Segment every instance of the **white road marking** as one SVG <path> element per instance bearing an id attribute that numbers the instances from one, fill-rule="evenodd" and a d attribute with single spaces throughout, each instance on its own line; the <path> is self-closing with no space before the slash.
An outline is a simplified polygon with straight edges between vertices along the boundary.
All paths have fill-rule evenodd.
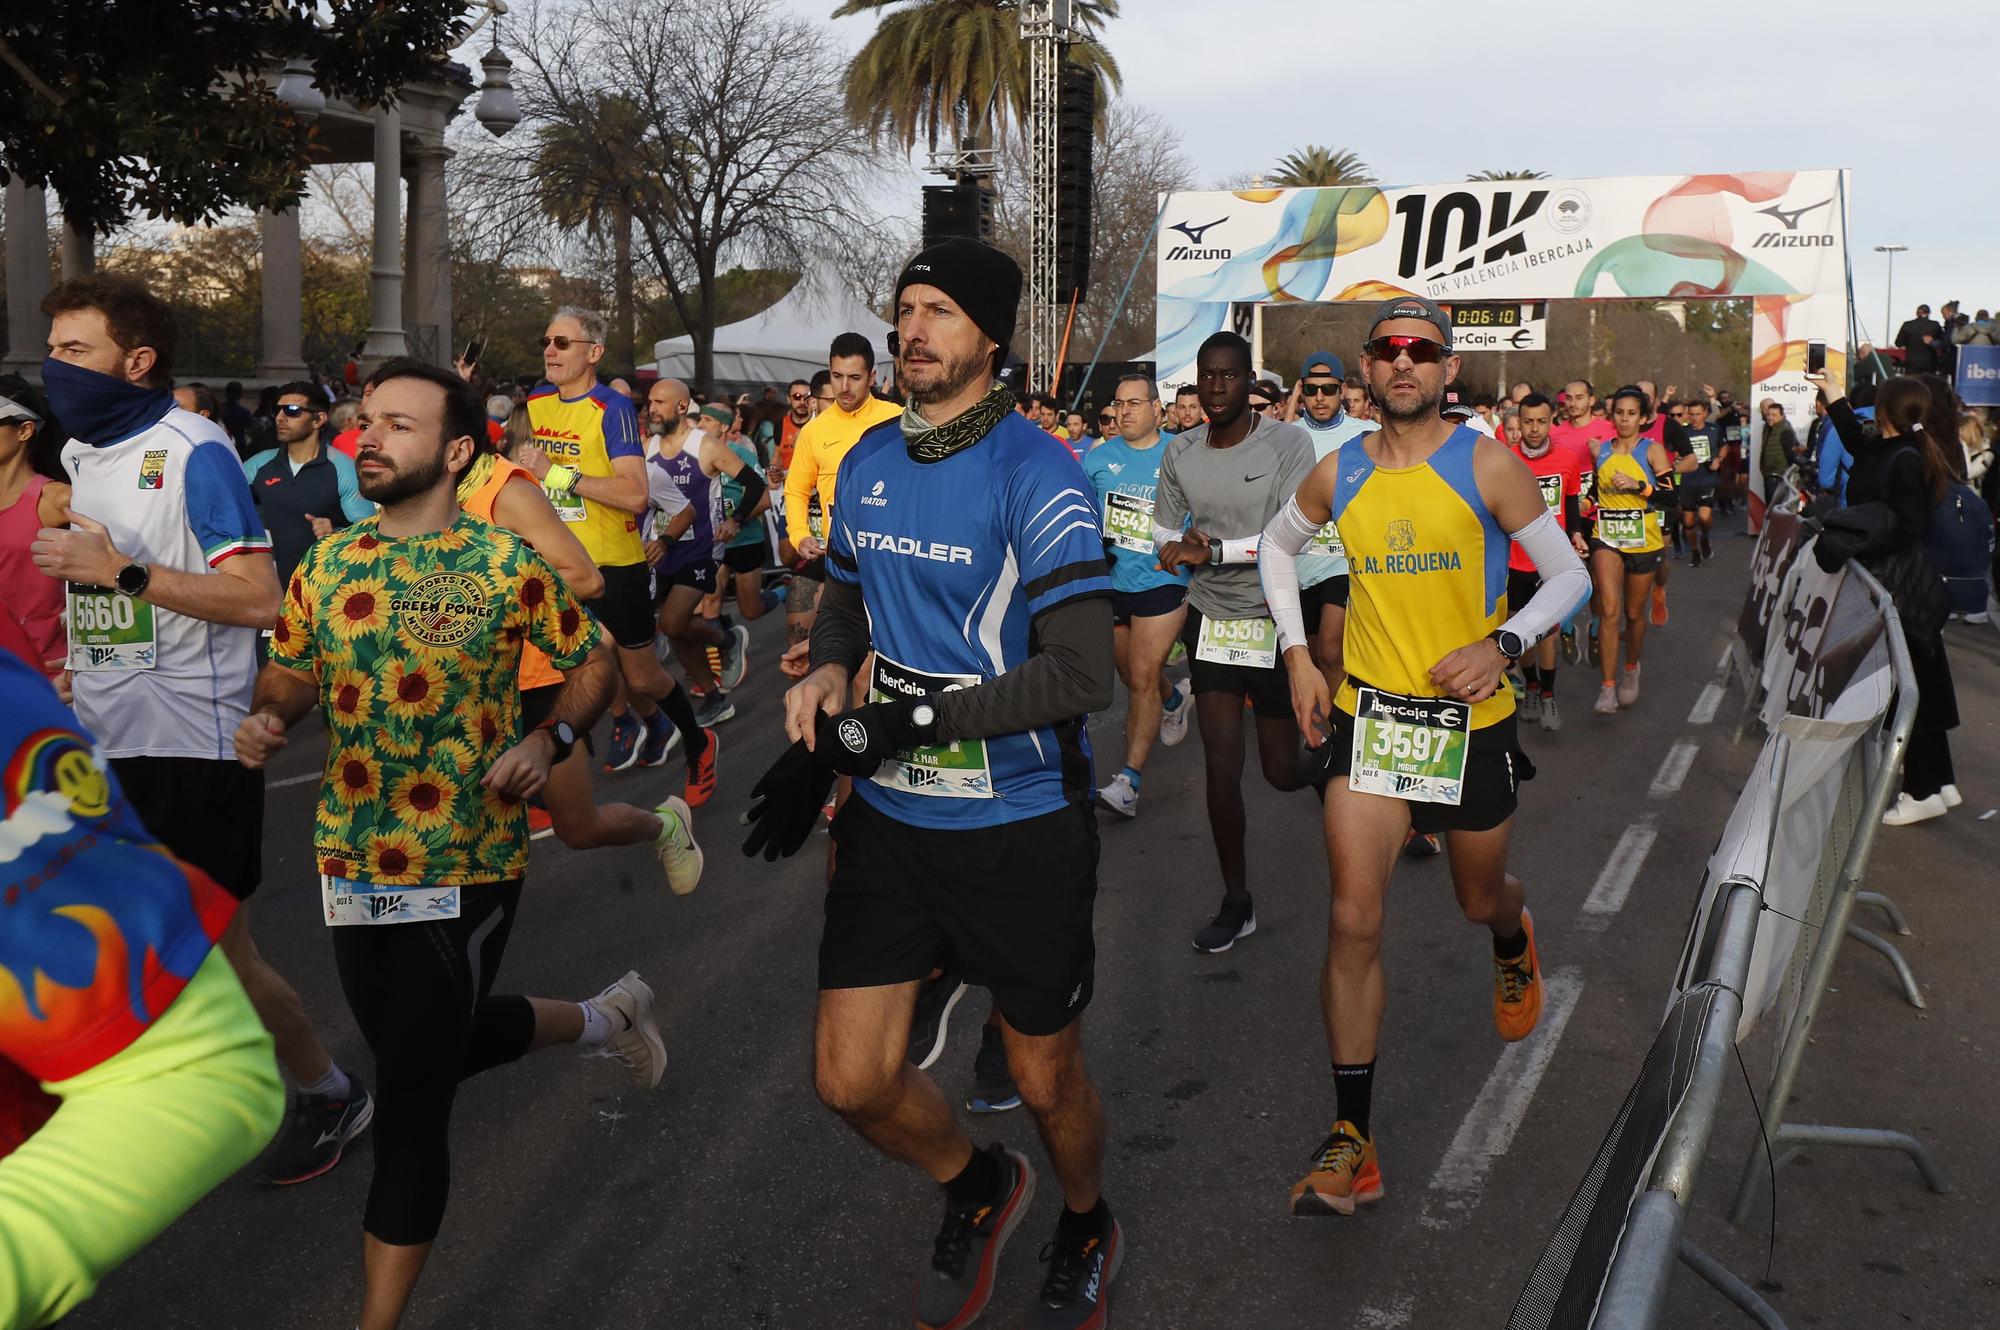
<path id="1" fill-rule="evenodd" d="M 1655 799 L 1666 798 L 1678 792 L 1684 782 L 1699 751 L 1699 743 L 1695 740 L 1681 740 L 1672 745 L 1662 762 L 1649 789 L 1649 797 Z"/>
<path id="2" fill-rule="evenodd" d="M 323 773 L 314 772 L 279 780 L 266 782 L 266 789 L 273 789 L 303 784 L 309 782 L 321 780 Z"/>
<path id="3" fill-rule="evenodd" d="M 1717 666 L 1718 671 L 1725 671 L 1731 668 L 1733 661 L 1733 643 L 1726 643 Z"/>
<path id="4" fill-rule="evenodd" d="M 1508 1046 L 1501 1054 L 1429 1183 L 1429 1192 L 1420 1221 L 1426 1228 L 1449 1228 L 1476 1207 L 1493 1163 L 1507 1152 L 1578 1001 L 1583 985 L 1580 967 L 1564 967 L 1544 975 L 1544 1007 L 1538 1027 L 1528 1039 Z"/>
<path id="5" fill-rule="evenodd" d="M 1658 834 L 1654 814 L 1648 814 L 1626 828 L 1584 902 L 1582 923 L 1585 928 L 1602 929 L 1621 908 Z"/>
<path id="6" fill-rule="evenodd" d="M 1689 714 L 1688 723 L 1698 725 L 1704 725 L 1712 722 L 1725 695 L 1725 685 L 1720 682 L 1713 682 L 1705 686 Z"/>

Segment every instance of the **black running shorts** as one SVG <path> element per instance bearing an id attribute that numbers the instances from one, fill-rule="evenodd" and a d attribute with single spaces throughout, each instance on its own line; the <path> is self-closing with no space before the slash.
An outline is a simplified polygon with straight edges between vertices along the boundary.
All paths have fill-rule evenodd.
<path id="1" fill-rule="evenodd" d="M 654 643 L 655 626 L 651 597 L 651 570 L 645 562 L 633 564 L 601 567 L 605 588 L 600 596 L 585 603 L 588 610 L 617 645 L 625 649 L 650 650 Z"/>
<path id="2" fill-rule="evenodd" d="M 761 541 L 753 545 L 731 546 L 725 547 L 723 563 L 733 572 L 746 575 L 760 572 L 768 563 L 768 541 Z"/>
<path id="3" fill-rule="evenodd" d="M 713 560 L 703 560 L 671 570 L 654 570 L 653 600 L 657 604 L 664 602 L 672 589 L 679 587 L 691 588 L 706 596 L 716 589 L 719 564 Z"/>
<path id="4" fill-rule="evenodd" d="M 1135 618 L 1151 618 L 1171 614 L 1185 603 L 1186 585 L 1160 585 L 1140 592 L 1112 592 L 1113 626 L 1126 626 Z"/>
<path id="5" fill-rule="evenodd" d="M 564 684 L 548 684 L 525 690 L 520 695 L 520 727 L 523 738 L 543 725 L 553 714 L 555 703 L 563 689 Z M 594 744 L 591 733 L 587 730 L 578 735 L 579 743 L 585 751 L 594 756 Z"/>
<path id="6" fill-rule="evenodd" d="M 1665 549 L 1646 552 L 1631 552 L 1619 550 L 1593 537 L 1588 540 L 1588 547 L 1593 553 L 1602 550 L 1620 555 L 1627 576 L 1641 576 L 1659 572 L 1665 557 Z"/>
<path id="7" fill-rule="evenodd" d="M 1269 668 L 1256 668 L 1199 660 L 1196 653 L 1203 615 L 1191 607 L 1180 636 L 1186 652 L 1193 693 L 1198 697 L 1205 693 L 1225 693 L 1248 699 L 1256 716 L 1261 719 L 1290 718 L 1293 714 L 1290 681 L 1281 658 Z"/>
<path id="8" fill-rule="evenodd" d="M 1462 798 L 1458 805 L 1406 800 L 1414 830 L 1431 834 L 1456 830 L 1481 831 L 1497 827 L 1512 817 L 1518 807 L 1518 783 L 1534 774 L 1518 749 L 1515 714 L 1470 734 Z M 1332 780 L 1344 785 L 1350 770 L 1355 718 L 1337 705 L 1333 710 L 1330 743 L 1335 745 L 1327 768 Z"/>
<path id="9" fill-rule="evenodd" d="M 1507 591 L 1510 616 L 1519 613 L 1539 588 L 1541 580 L 1539 572 L 1525 572 L 1510 568 L 1507 575 Z"/>
<path id="10" fill-rule="evenodd" d="M 1047 1036 L 1064 1030 L 1091 1002 L 1094 974 L 1093 916 L 1099 849 L 1095 812 L 1084 804 L 993 827 L 944 830 L 915 826 L 890 817 L 857 795 L 846 800 L 831 831 L 837 847 L 819 954 L 819 987 L 825 989 L 876 987 L 923 980 L 950 956 L 968 983 L 989 989 L 1005 1021 L 1026 1035 Z"/>
<path id="11" fill-rule="evenodd" d="M 110 765 L 126 797 L 142 823 L 174 856 L 201 869 L 239 900 L 249 900 L 261 882 L 264 772 L 246 768 L 236 761 L 177 756 L 130 756 L 111 759 Z"/>
<path id="12" fill-rule="evenodd" d="M 1350 575 L 1340 574 L 1325 579 L 1301 590 L 1300 599 L 1304 623 L 1308 634 L 1317 635 L 1322 616 L 1327 606 L 1345 610 L 1349 601 Z"/>

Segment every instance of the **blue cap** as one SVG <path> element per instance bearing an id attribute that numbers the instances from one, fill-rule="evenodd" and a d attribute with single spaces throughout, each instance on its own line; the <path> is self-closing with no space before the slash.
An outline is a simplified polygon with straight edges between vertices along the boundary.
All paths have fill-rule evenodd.
<path id="1" fill-rule="evenodd" d="M 1345 379 L 1344 364 L 1339 357 L 1329 352 L 1319 351 L 1309 355 L 1303 363 L 1299 375 L 1301 380 L 1317 371 L 1327 374 L 1336 379 Z"/>

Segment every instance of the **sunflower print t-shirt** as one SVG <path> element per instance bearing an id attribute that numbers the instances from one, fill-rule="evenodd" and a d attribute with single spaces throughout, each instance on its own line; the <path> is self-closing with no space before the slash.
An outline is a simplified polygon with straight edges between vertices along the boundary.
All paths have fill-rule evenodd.
<path id="1" fill-rule="evenodd" d="M 313 543 L 293 574 L 271 645 L 271 661 L 315 677 L 331 737 L 313 838 L 320 873 L 376 884 L 449 886 L 512 880 L 524 870 L 528 846 L 525 805 L 481 787 L 481 780 L 499 757 L 519 740 L 518 672 L 523 640 L 533 642 L 563 671 L 580 665 L 598 641 L 598 629 L 550 566 L 516 535 L 467 514 L 441 532 L 401 539 L 382 536 L 373 517 Z"/>

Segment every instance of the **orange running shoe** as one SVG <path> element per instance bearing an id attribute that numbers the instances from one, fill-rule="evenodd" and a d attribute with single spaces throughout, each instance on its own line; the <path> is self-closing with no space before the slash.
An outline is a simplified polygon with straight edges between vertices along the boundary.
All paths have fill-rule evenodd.
<path id="1" fill-rule="evenodd" d="M 543 839 L 553 835 L 554 829 L 551 815 L 544 808 L 531 803 L 528 807 L 528 820 L 531 841 Z"/>
<path id="2" fill-rule="evenodd" d="M 1385 1193 L 1372 1139 L 1365 1139 L 1349 1121 L 1336 1122 L 1314 1158 L 1310 1172 L 1290 1189 L 1290 1211 L 1295 1215 L 1313 1216 L 1334 1214 L 1353 1215 L 1357 1204 L 1377 1202 Z"/>
<path id="3" fill-rule="evenodd" d="M 715 791 L 716 779 L 716 762 L 719 749 L 719 740 L 714 730 L 705 728 L 703 732 L 708 741 L 700 756 L 689 762 L 685 801 L 691 807 L 700 807 L 708 801 Z"/>
<path id="4" fill-rule="evenodd" d="M 1503 1040 L 1515 1042 L 1525 1038 L 1537 1026 L 1543 1005 L 1543 986 L 1531 916 L 1524 907 L 1521 918 L 1522 928 L 1526 938 L 1526 948 L 1522 956 L 1510 961 L 1495 957 L 1496 975 L 1493 1010 L 1496 1027 Z"/>
<path id="5" fill-rule="evenodd" d="M 1650 619 L 1652 626 L 1666 626 L 1669 616 L 1666 588 L 1657 584 L 1652 588 L 1651 595 Z"/>

